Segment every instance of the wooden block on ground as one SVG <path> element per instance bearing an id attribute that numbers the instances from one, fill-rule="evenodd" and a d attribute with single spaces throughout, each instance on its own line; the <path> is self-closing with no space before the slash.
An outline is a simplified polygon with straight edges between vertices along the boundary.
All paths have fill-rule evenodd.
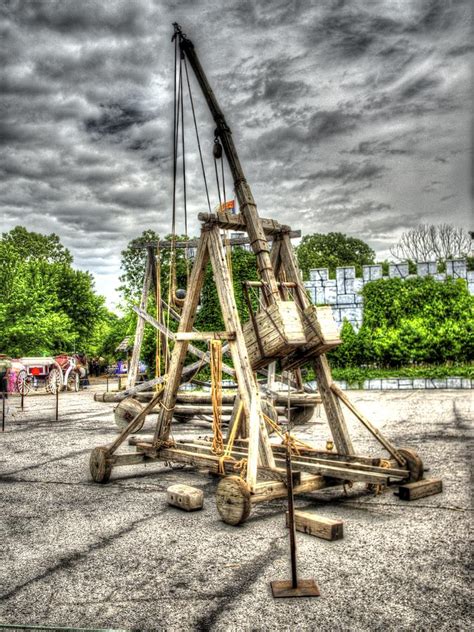
<path id="1" fill-rule="evenodd" d="M 399 488 L 398 494 L 400 499 L 409 501 L 440 493 L 442 492 L 442 479 L 424 479 L 419 481 L 402 485 Z"/>
<path id="2" fill-rule="evenodd" d="M 295 511 L 295 526 L 296 530 L 302 532 L 324 539 L 332 541 L 344 538 L 343 537 L 343 522 L 339 520 L 335 520 L 327 518 L 310 513 L 299 511 Z M 288 512 L 286 512 L 286 526 L 288 526 Z"/>
<path id="3" fill-rule="evenodd" d="M 203 491 L 188 485 L 180 484 L 170 486 L 167 490 L 167 500 L 168 504 L 182 509 L 188 511 L 192 511 L 202 509 L 204 497 Z"/>

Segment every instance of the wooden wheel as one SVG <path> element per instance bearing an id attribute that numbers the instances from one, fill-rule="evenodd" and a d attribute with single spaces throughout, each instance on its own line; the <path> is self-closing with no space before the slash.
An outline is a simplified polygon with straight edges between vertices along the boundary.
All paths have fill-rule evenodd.
<path id="1" fill-rule="evenodd" d="M 91 476 L 94 481 L 98 483 L 106 483 L 109 481 L 112 470 L 112 465 L 107 460 L 107 448 L 103 447 L 95 447 L 91 453 L 89 463 Z"/>
<path id="2" fill-rule="evenodd" d="M 132 420 L 143 410 L 143 405 L 137 400 L 131 397 L 129 397 L 121 401 L 114 410 L 114 420 L 120 431 L 127 427 Z M 145 422 L 145 417 L 144 417 L 141 424 L 135 428 L 134 432 L 138 432 L 143 426 Z"/>
<path id="3" fill-rule="evenodd" d="M 31 389 L 31 377 L 27 373 L 26 369 L 21 369 L 18 374 L 16 382 L 17 384 L 17 389 L 19 393 L 25 395 L 29 393 Z"/>
<path id="4" fill-rule="evenodd" d="M 315 406 L 302 406 L 297 408 L 295 412 L 291 414 L 291 421 L 292 425 L 296 426 L 305 424 L 309 422 L 312 418 L 315 410 Z"/>
<path id="5" fill-rule="evenodd" d="M 237 525 L 243 523 L 249 517 L 251 509 L 250 495 L 250 491 L 246 482 L 241 478 L 237 476 L 227 476 L 219 482 L 216 493 L 216 506 L 222 520 L 226 523 L 232 525 Z"/>
<path id="6" fill-rule="evenodd" d="M 62 374 L 60 370 L 56 367 L 55 367 L 50 370 L 46 383 L 46 389 L 49 393 L 54 394 L 59 390 L 61 390 L 62 384 Z"/>
<path id="7" fill-rule="evenodd" d="M 409 482 L 415 482 L 421 480 L 423 477 L 424 469 L 422 460 L 414 450 L 410 448 L 399 448 L 398 451 L 406 460 L 407 464 L 406 464 L 409 471 Z"/>

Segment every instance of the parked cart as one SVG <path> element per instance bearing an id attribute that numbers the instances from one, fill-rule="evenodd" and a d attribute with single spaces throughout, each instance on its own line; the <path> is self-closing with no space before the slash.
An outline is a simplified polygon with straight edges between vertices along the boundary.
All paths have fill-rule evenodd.
<path id="1" fill-rule="evenodd" d="M 19 363 L 22 368 L 17 372 L 16 383 L 16 388 L 20 393 L 27 394 L 34 390 L 44 389 L 48 392 L 54 394 L 58 390 L 69 390 L 77 392 L 79 390 L 80 378 L 79 371 L 76 366 L 76 359 L 71 356 L 61 355 L 56 357 L 24 357 L 19 359 Z"/>

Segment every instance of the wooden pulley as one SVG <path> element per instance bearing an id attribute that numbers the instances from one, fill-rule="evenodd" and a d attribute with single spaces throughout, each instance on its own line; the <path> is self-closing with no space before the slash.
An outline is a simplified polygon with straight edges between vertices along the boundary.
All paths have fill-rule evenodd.
<path id="1" fill-rule="evenodd" d="M 213 153 L 214 158 L 217 160 L 222 158 L 223 149 L 219 139 L 215 138 L 214 140 Z"/>

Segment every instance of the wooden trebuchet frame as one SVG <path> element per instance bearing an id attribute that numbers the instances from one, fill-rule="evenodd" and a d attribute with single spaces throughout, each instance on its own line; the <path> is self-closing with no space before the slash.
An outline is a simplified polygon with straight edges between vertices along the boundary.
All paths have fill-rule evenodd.
<path id="1" fill-rule="evenodd" d="M 153 247 L 149 245 L 141 304 L 137 309 L 138 321 L 128 390 L 120 397 L 130 397 L 151 386 L 161 384 L 161 390 L 153 394 L 111 445 L 95 448 L 91 453 L 90 468 L 93 480 L 100 483 L 107 482 L 114 467 L 158 461 L 182 463 L 204 468 L 223 477 L 217 488 L 217 507 L 223 520 L 236 525 L 248 518 L 253 504 L 286 496 L 285 445 L 270 439 L 256 371 L 268 370 L 270 389 L 276 363 L 288 373 L 293 372 L 296 383 L 302 386 L 300 367 L 310 365 L 314 370 L 320 395 L 336 451 L 319 450 L 286 437 L 295 452 L 293 482 L 295 495 L 351 482 L 360 482 L 380 488 L 420 480 L 423 476 L 423 463 L 412 449 L 395 447 L 350 401 L 334 383 L 325 353 L 341 343 L 329 306 L 320 308 L 312 305 L 306 292 L 291 243 L 291 229 L 273 220 L 259 218 L 255 202 L 241 167 L 230 130 L 210 88 L 191 42 L 174 26 L 181 52 L 188 60 L 202 89 L 216 124 L 216 139 L 221 143 L 232 174 L 240 211 L 236 217 L 228 213 L 200 214 L 202 225 L 177 333 L 173 335 L 162 324 L 145 312 L 149 288 L 157 282 Z M 183 379 L 209 360 L 209 356 L 192 345 L 192 340 L 204 340 L 215 337 L 224 341 L 232 360 L 232 367 L 223 367 L 236 381 L 238 393 L 231 413 L 226 446 L 219 450 L 209 441 L 174 441 L 171 431 L 172 421 L 178 403 L 178 389 Z M 231 227 L 245 232 L 255 255 L 260 281 L 248 286 L 259 292 L 259 308 L 244 325 L 240 322 L 221 232 Z M 145 321 L 175 341 L 167 375 L 142 385 L 134 385 Z M 224 332 L 196 332 L 193 326 L 207 267 L 210 261 L 224 324 Z M 341 401 L 369 431 L 387 454 L 376 458 L 355 453 L 342 410 Z M 132 436 L 152 411 L 158 414 L 153 436 Z M 117 450 L 127 440 L 136 451 L 117 454 Z M 195 364 L 184 366 L 188 351 L 199 357 Z"/>

